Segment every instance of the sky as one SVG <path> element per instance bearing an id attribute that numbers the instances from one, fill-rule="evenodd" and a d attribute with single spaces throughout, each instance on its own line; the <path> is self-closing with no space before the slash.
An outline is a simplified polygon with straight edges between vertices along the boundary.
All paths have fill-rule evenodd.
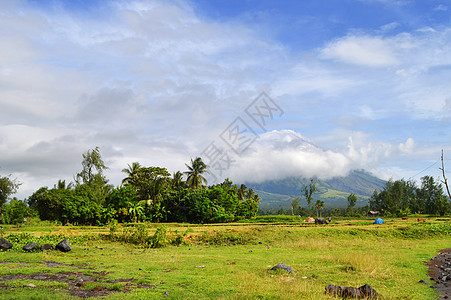
<path id="1" fill-rule="evenodd" d="M 23 200 L 42 186 L 52 187 L 60 179 L 70 182 L 81 169 L 82 154 L 98 146 L 108 168 L 105 174 L 116 187 L 126 175 L 120 171 L 136 160 L 140 165 L 165 167 L 171 172 L 186 171 L 191 159 L 200 156 L 210 166 L 209 183 L 220 182 L 228 177 L 235 182 L 256 182 L 293 176 L 328 178 L 345 175 L 352 169 L 364 169 L 383 179 L 419 179 L 424 175 L 440 176 L 440 154 L 444 149 L 447 176 L 451 176 L 451 1 L 375 0 L 326 0 L 282 1 L 259 0 L 90 1 L 86 0 L 68 1 L 0 0 L 0 176 L 10 175 L 21 183 L 17 197 Z"/>

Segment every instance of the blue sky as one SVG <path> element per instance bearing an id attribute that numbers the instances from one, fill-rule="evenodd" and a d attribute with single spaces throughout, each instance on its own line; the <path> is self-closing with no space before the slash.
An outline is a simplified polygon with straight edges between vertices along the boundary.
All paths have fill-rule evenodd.
<path id="1" fill-rule="evenodd" d="M 18 196 L 23 199 L 42 186 L 52 186 L 59 179 L 71 180 L 81 167 L 81 154 L 98 145 L 110 169 L 107 174 L 113 184 L 118 185 L 124 175 L 120 171 L 132 162 L 167 167 L 171 172 L 184 169 L 191 158 L 205 153 L 212 144 L 222 153 L 213 160 L 212 155 L 204 158 L 212 167 L 211 182 L 228 177 L 237 182 L 273 179 L 289 176 L 326 177 L 345 175 L 352 169 L 365 169 L 382 178 L 419 178 L 425 175 L 440 176 L 438 160 L 442 148 L 450 158 L 451 78 L 451 1 L 370 0 L 316 1 L 60 1 L 23 1 L 0 2 L 0 176 L 10 174 L 23 183 Z M 259 104 L 261 92 L 265 92 L 279 109 L 262 127 L 246 111 Z M 246 126 L 248 139 L 236 149 L 232 144 L 229 129 Z M 218 163 L 229 156 L 226 169 Z"/>

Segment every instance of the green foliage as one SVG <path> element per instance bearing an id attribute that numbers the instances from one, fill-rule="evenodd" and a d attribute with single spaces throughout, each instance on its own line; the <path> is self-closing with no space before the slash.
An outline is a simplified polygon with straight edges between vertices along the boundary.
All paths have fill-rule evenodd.
<path id="1" fill-rule="evenodd" d="M 152 236 L 149 238 L 147 244 L 148 242 L 149 247 L 154 248 L 162 248 L 167 246 L 168 244 L 168 238 L 166 232 L 166 228 L 163 224 L 162 226 L 157 227 L 156 231 L 153 236 Z"/>
<path id="2" fill-rule="evenodd" d="M 5 205 L 5 211 L 3 221 L 6 224 L 17 224 L 22 223 L 24 222 L 24 218 L 27 218 L 33 215 L 33 211 L 28 207 L 27 206 L 25 202 L 16 199 L 12 199 L 9 203 Z"/>
<path id="3" fill-rule="evenodd" d="M 348 197 L 347 199 L 348 201 L 348 208 L 353 209 L 357 201 L 357 197 L 356 195 L 351 193 Z"/>
<path id="4" fill-rule="evenodd" d="M 193 160 L 192 158 L 191 161 L 191 165 L 185 164 L 188 169 L 188 171 L 184 173 L 187 175 L 187 181 L 186 181 L 188 185 L 189 186 L 194 189 L 197 189 L 201 188 L 203 183 L 206 184 L 208 183 L 204 176 L 201 174 L 208 173 L 207 169 L 208 167 L 202 160 L 200 157 L 198 157 Z"/>
<path id="5" fill-rule="evenodd" d="M 85 245 L 89 241 L 94 241 L 100 239 L 100 235 L 86 234 L 75 236 L 70 236 L 62 234 L 48 234 L 42 235 L 38 237 L 26 232 L 20 233 L 15 233 L 4 236 L 5 239 L 9 241 L 13 244 L 12 250 L 17 251 L 22 251 L 22 246 L 32 243 L 36 243 L 40 245 L 47 244 L 55 245 L 65 239 L 69 241 L 71 245 Z"/>
<path id="6" fill-rule="evenodd" d="M 294 197 L 291 201 L 291 206 L 292 216 L 297 215 L 299 215 L 300 209 L 300 197 Z"/>
<path id="7" fill-rule="evenodd" d="M 12 194 L 16 193 L 20 185 L 21 184 L 16 181 L 16 179 L 11 179 L 10 176 L 0 177 L 0 212 L 1 214 L 1 209 L 6 203 L 8 199 Z"/>
<path id="8" fill-rule="evenodd" d="M 109 223 L 109 227 L 110 235 L 113 235 L 118 231 L 119 225 L 118 221 L 116 219 L 112 219 Z"/>
<path id="9" fill-rule="evenodd" d="M 444 215 L 449 212 L 451 207 L 440 183 L 434 181 L 433 177 L 429 176 L 425 176 L 421 178 L 421 187 L 417 187 L 413 181 L 397 180 L 395 181 L 389 180 L 383 190 L 379 192 L 375 191 L 370 200 L 370 206 L 372 209 L 381 211 L 394 216 L 405 216 L 410 213 L 416 213 L 437 214 Z"/>
<path id="10" fill-rule="evenodd" d="M 103 171 L 109 169 L 105 165 L 101 156 L 99 147 L 94 148 L 96 149 L 89 150 L 84 154 L 82 155 L 83 159 L 82 164 L 82 171 L 76 175 L 76 179 L 77 185 L 87 184 L 91 186 L 98 185 L 103 186 L 108 182 L 103 174 Z"/>
<path id="11" fill-rule="evenodd" d="M 98 224 L 101 220 L 103 210 L 103 206 L 97 201 L 95 192 L 87 185 L 80 185 L 73 190 L 53 189 L 49 190 L 45 187 L 40 189 L 31 196 L 27 200 L 31 208 L 36 210 L 42 220 L 56 220 L 61 221 L 64 225 L 68 223 L 79 224 Z"/>
<path id="12" fill-rule="evenodd" d="M 309 184 L 304 186 L 303 189 L 303 193 L 305 198 L 306 198 L 309 211 L 310 216 L 312 213 L 312 206 L 313 194 L 317 192 L 318 191 L 317 187 L 317 183 L 312 178 Z"/>
<path id="13" fill-rule="evenodd" d="M 257 231 L 242 231 L 228 230 L 226 231 L 215 231 L 212 233 L 207 232 L 199 236 L 199 242 L 208 244 L 213 245 L 244 245 L 254 243 L 258 241 Z"/>
<path id="14" fill-rule="evenodd" d="M 261 197 L 252 190 L 243 185 L 239 187 L 227 179 L 222 184 L 218 184 L 208 187 L 203 187 L 202 174 L 206 172 L 206 166 L 199 157 L 191 161 L 188 174 L 188 186 L 182 182 L 183 174 L 177 171 L 172 178 L 166 168 L 158 167 L 142 167 L 137 161 L 122 171 L 129 175 L 124 179 L 122 186 L 115 188 L 106 185 L 107 181 L 102 172 L 106 169 L 97 147 L 83 155 L 83 170 L 77 174 L 77 184 L 74 189 L 70 184 L 66 187 L 65 181 L 61 181 L 52 189 L 43 186 L 26 200 L 31 208 L 36 210 L 42 220 L 59 221 L 64 225 L 69 223 L 76 224 L 105 224 L 114 219 L 120 222 L 136 222 L 140 221 L 208 223 L 229 222 L 240 219 L 249 219 L 256 216 Z M 123 239 L 129 239 L 127 231 Z"/>

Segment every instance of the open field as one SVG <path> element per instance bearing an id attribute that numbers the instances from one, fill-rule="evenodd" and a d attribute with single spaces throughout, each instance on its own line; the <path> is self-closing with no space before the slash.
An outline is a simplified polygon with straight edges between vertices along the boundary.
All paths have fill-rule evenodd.
<path id="1" fill-rule="evenodd" d="M 53 250 L 27 253 L 21 250 L 23 242 L 0 254 L 0 299 L 71 299 L 77 296 L 102 296 L 111 299 L 335 299 L 324 294 L 324 287 L 329 284 L 357 287 L 367 283 L 379 292 L 383 299 L 435 299 L 437 295 L 432 288 L 418 282 L 422 279 L 430 282 L 424 262 L 429 260 L 441 249 L 450 247 L 451 224 L 449 218 L 427 218 L 427 223 L 417 223 L 415 217 L 405 221 L 398 219 L 386 219 L 386 224 L 380 225 L 371 224 L 371 220 L 334 220 L 328 225 L 318 226 L 287 216 L 265 216 L 256 218 L 253 223 L 214 224 L 204 225 L 182 224 L 164 224 L 168 237 L 174 239 L 179 236 L 179 246 L 170 245 L 163 248 L 148 248 L 125 242 L 125 235 L 131 241 L 141 238 L 133 225 L 121 226 L 112 234 L 108 227 L 60 226 L 43 223 L 18 227 L 5 225 L 1 237 L 16 237 L 25 241 L 60 240 L 66 236 L 72 246 L 72 251 L 65 253 Z M 294 268 L 294 274 L 286 274 L 268 270 L 277 263 L 285 263 Z M 159 224 L 146 224 L 141 234 L 152 236 Z"/>

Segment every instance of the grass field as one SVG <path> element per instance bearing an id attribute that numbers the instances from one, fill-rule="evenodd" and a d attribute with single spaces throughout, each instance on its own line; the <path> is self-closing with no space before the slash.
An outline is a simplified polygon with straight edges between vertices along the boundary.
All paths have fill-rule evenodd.
<path id="1" fill-rule="evenodd" d="M 19 227 L 5 226 L 1 236 L 17 238 L 14 248 L 0 253 L 0 299 L 71 299 L 85 292 L 112 299 L 335 299 L 324 294 L 324 287 L 329 284 L 359 287 L 366 283 L 376 289 L 383 299 L 435 299 L 437 295 L 432 288 L 417 282 L 422 279 L 429 281 L 424 263 L 434 256 L 439 249 L 451 247 L 451 224 L 448 218 L 427 218 L 428 222 L 419 224 L 413 217 L 406 221 L 398 219 L 387 219 L 385 224 L 375 225 L 368 219 L 335 220 L 329 225 L 317 226 L 289 216 L 264 216 L 247 223 L 197 225 L 187 224 L 165 224 L 168 238 L 179 237 L 179 246 L 170 245 L 163 248 L 150 248 L 126 242 L 153 235 L 159 224 L 145 224 L 139 233 L 133 225 L 121 226 L 113 233 L 106 227 L 95 227 L 59 226 L 46 223 L 39 223 Z M 21 248 L 25 242 L 35 241 L 39 242 L 59 240 L 67 236 L 73 250 L 65 254 L 54 250 L 25 253 Z M 294 268 L 294 274 L 271 271 L 270 268 L 279 263 L 285 263 Z M 75 285 L 82 277 L 86 279 L 83 283 Z"/>

